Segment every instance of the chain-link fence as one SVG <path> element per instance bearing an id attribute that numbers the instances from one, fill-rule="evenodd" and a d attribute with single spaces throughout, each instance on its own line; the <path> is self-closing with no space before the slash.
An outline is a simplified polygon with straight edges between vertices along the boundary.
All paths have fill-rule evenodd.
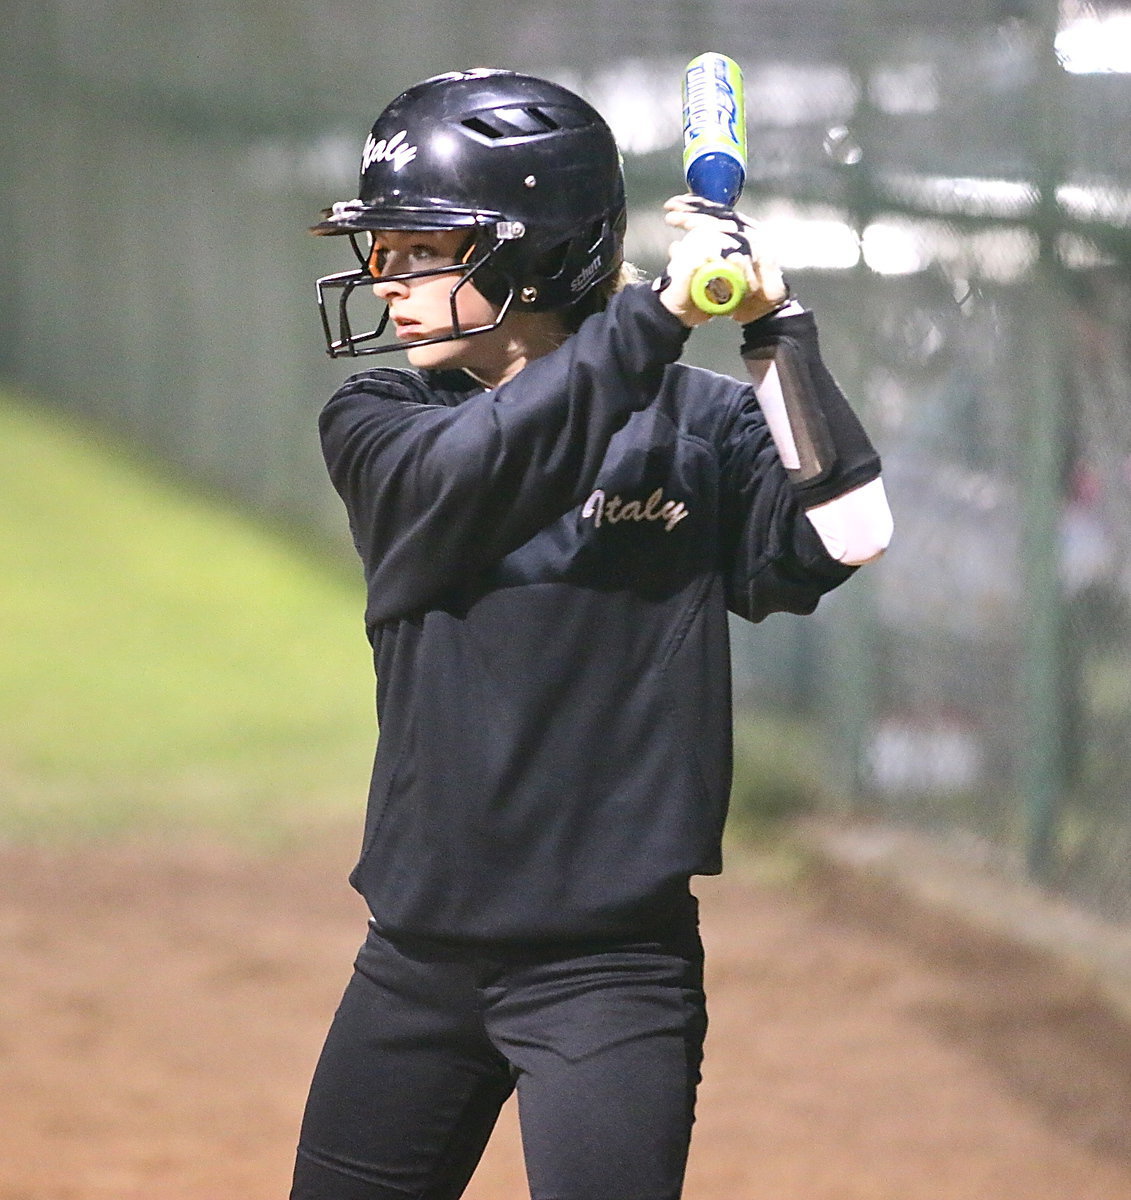
<path id="1" fill-rule="evenodd" d="M 907 0 L 651 0 L 503 3 L 427 0 L 375 9 L 359 0 L 232 5 L 9 0 L 4 44 L 0 284 L 0 366 L 11 377 L 131 435 L 167 460 L 273 514 L 344 541 L 337 502 L 322 476 L 312 419 L 322 399 L 350 369 L 323 359 L 311 281 L 340 266 L 336 246 L 302 234 L 324 204 L 352 195 L 359 144 L 374 115 L 400 88 L 437 71 L 484 63 L 537 71 L 579 88 L 607 114 L 624 148 L 631 203 L 630 253 L 646 270 L 658 270 L 667 241 L 657 206 L 680 187 L 679 73 L 689 58 L 707 48 L 731 53 L 745 68 L 752 158 L 744 206 L 769 223 L 796 291 L 818 312 L 828 359 L 877 435 L 898 528 L 892 551 L 802 622 L 785 616 L 736 633 L 736 685 L 743 702 L 820 715 L 834 779 L 860 805 L 926 828 L 965 832 L 1102 910 L 1131 917 L 1131 342 L 1131 37 L 1124 12 L 1102 5 L 996 0 L 941 6 Z M 734 331 L 717 321 L 694 340 L 693 358 L 726 371 L 738 369 Z"/>

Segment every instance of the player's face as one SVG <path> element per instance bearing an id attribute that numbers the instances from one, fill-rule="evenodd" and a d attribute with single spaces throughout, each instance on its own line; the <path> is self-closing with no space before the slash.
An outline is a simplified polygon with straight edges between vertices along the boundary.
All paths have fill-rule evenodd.
<path id="1" fill-rule="evenodd" d="M 375 233 L 368 266 L 376 280 L 372 291 L 387 307 L 397 340 L 405 347 L 411 365 L 430 368 L 464 367 L 492 384 L 506 375 L 511 364 L 506 348 L 509 340 L 494 336 L 498 331 L 422 346 L 415 343 L 451 332 L 451 290 L 464 263 L 469 237 L 467 230 L 387 231 Z M 456 311 L 461 328 L 470 329 L 494 324 L 500 311 L 468 282 L 456 292 Z M 425 270 L 441 272 L 418 279 L 398 280 L 384 277 Z"/>

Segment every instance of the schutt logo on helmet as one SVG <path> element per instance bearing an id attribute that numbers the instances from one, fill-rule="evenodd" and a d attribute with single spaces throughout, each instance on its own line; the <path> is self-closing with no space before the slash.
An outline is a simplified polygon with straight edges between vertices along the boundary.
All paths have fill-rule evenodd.
<path id="1" fill-rule="evenodd" d="M 579 293 L 602 272 L 606 265 L 599 254 L 580 272 L 570 282 L 571 293 Z"/>

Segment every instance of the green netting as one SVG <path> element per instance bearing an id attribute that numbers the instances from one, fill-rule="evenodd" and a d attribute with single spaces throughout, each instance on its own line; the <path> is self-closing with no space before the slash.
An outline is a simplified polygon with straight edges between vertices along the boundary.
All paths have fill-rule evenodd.
<path id="1" fill-rule="evenodd" d="M 156 448 L 173 463 L 271 513 L 341 538 L 338 506 L 323 477 L 312 420 L 323 398 L 351 368 L 323 359 L 311 280 L 340 266 L 335 246 L 302 233 L 322 205 L 352 195 L 359 144 L 372 117 L 401 87 L 441 70 L 483 63 L 544 72 L 585 92 L 611 119 L 625 152 L 631 204 L 630 253 L 647 270 L 659 269 L 667 242 L 657 205 L 679 189 L 679 70 L 704 49 L 727 51 L 745 68 L 752 157 L 744 205 L 771 226 L 796 291 L 818 310 L 828 358 L 877 435 L 898 526 L 890 555 L 830 599 L 816 619 L 736 632 L 736 686 L 743 703 L 801 711 L 825 723 L 832 779 L 854 803 L 927 828 L 965 832 L 1108 912 L 1131 913 L 1131 346 L 1131 39 L 1125 14 L 1112 6 L 995 0 L 955 5 L 869 0 L 577 0 L 576 4 L 421 1 L 404 10 L 354 1 L 232 5 L 8 0 L 2 56 L 0 367 L 15 378 Z M 738 370 L 733 332 L 713 326 L 693 343 L 698 362 Z"/>

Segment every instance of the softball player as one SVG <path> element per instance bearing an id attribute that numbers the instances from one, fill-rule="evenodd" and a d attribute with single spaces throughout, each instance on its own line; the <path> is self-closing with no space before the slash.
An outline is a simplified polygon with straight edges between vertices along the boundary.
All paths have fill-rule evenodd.
<path id="1" fill-rule="evenodd" d="M 359 266 L 319 281 L 320 308 L 332 356 L 406 351 L 411 368 L 378 367 L 352 376 L 328 403 L 319 422 L 325 457 L 364 567 L 380 729 L 360 858 L 350 880 L 368 902 L 371 924 L 314 1075 L 300 1136 L 292 1200 L 445 1200 L 463 1195 L 505 1099 L 517 1089 L 525 1159 L 534 1200 L 673 1200 L 681 1194 L 706 1022 L 693 875 L 717 873 L 732 765 L 727 610 L 756 621 L 777 610 L 804 613 L 885 546 L 891 529 L 875 452 L 821 360 L 812 315 L 790 300 L 751 223 L 730 210 L 677 196 L 666 217 L 679 234 L 665 275 L 652 286 L 628 281 L 621 254 L 626 211 L 618 151 L 607 125 L 585 101 L 551 82 L 510 72 L 479 70 L 438 76 L 408 89 L 377 118 L 363 152 L 358 198 L 335 204 L 313 232 L 349 235 Z M 743 356 L 759 379 L 765 414 L 752 385 L 678 363 L 689 330 L 704 319 L 689 299 L 694 269 L 723 253 L 744 269 L 750 290 L 739 311 Z M 356 295 L 383 316 L 355 330 Z"/>

